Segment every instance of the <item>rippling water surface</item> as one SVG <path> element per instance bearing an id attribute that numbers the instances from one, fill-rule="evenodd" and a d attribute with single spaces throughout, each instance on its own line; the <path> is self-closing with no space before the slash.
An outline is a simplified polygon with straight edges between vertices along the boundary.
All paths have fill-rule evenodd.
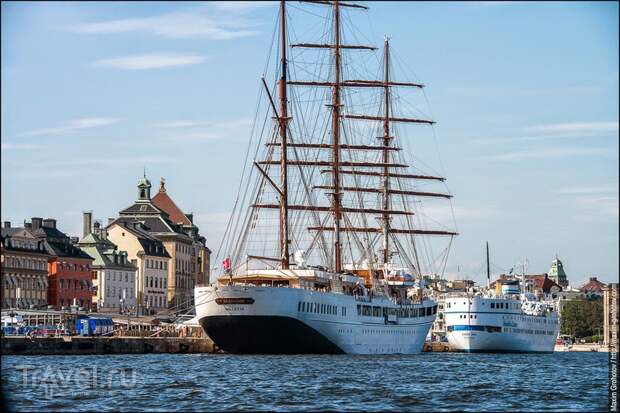
<path id="1" fill-rule="evenodd" d="M 607 355 L 603 353 L 503 354 L 426 353 L 412 356 L 238 356 L 217 354 L 185 355 L 168 354 L 101 356 L 2 356 L 2 384 L 4 401 L 12 411 L 71 410 L 115 411 L 120 410 L 275 410 L 279 411 L 306 410 L 404 410 L 601 411 L 607 409 Z"/>

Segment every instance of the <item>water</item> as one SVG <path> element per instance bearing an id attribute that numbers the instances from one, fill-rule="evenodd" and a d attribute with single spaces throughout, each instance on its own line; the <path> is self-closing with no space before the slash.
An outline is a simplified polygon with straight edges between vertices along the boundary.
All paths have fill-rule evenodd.
<path id="1" fill-rule="evenodd" d="M 403 410 L 580 411 L 602 411 L 607 409 L 607 353 L 571 353 L 547 354 L 483 354 L 427 353 L 411 356 L 239 356 L 216 354 L 184 355 L 165 354 L 102 356 L 2 356 L 2 383 L 4 402 L 12 411 L 87 410 L 99 411 L 132 410 L 272 410 L 279 411 L 312 410 Z"/>

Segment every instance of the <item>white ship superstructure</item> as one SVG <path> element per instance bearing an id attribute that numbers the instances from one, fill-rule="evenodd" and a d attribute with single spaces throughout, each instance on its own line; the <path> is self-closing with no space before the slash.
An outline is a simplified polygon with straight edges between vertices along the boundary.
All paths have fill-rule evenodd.
<path id="1" fill-rule="evenodd" d="M 554 302 L 548 301 L 538 301 L 534 296 L 526 297 L 516 294 L 493 296 L 462 294 L 448 295 L 445 300 L 445 320 L 448 340 L 453 350 L 469 352 L 553 352 L 560 325 L 556 306 Z"/>
<path id="2" fill-rule="evenodd" d="M 451 197 L 440 175 L 425 172 L 412 162 L 412 144 L 418 136 L 407 136 L 408 125 L 431 129 L 434 121 L 427 119 L 403 91 L 408 89 L 415 99 L 421 99 L 422 83 L 393 78 L 389 39 L 385 39 L 383 56 L 371 56 L 376 47 L 359 44 L 360 32 L 355 32 L 349 14 L 364 13 L 365 5 L 336 1 L 307 1 L 302 5 L 314 10 L 303 15 L 306 26 L 287 30 L 289 13 L 284 0 L 280 2 L 279 28 L 272 47 L 277 59 L 268 59 L 263 81 L 262 101 L 257 109 L 250 146 L 251 166 L 243 170 L 242 184 L 215 262 L 223 261 L 224 265 L 212 271 L 218 278 L 215 284 L 194 289 L 198 321 L 219 348 L 232 353 L 297 353 L 408 354 L 420 352 L 437 311 L 436 303 L 425 296 L 422 273 L 440 274 L 445 267 L 454 231 L 434 220 L 429 229 L 421 199 L 443 202 Z M 289 37 L 297 32 L 315 38 L 314 42 L 289 42 Z M 318 16 L 322 19 L 310 22 L 308 16 Z M 395 103 L 406 106 L 404 114 Z M 266 76 L 274 68 L 275 76 Z"/>

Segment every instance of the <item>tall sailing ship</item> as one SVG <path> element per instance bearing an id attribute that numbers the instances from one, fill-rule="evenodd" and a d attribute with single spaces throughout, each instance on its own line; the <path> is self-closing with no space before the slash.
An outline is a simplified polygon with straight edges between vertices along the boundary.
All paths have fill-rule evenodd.
<path id="1" fill-rule="evenodd" d="M 223 260 L 214 284 L 194 288 L 198 322 L 219 348 L 232 353 L 289 353 L 409 354 L 420 352 L 437 313 L 437 303 L 426 296 L 423 277 L 442 274 L 455 231 L 438 223 L 430 229 L 420 200 L 436 199 L 444 203 L 451 198 L 441 174 L 426 172 L 409 160 L 406 145 L 402 143 L 408 124 L 432 128 L 433 120 L 403 115 L 397 107 L 407 101 L 400 89 L 421 90 L 423 84 L 392 79 L 392 59 L 389 39 L 385 40 L 383 53 L 373 53 L 377 48 L 351 41 L 363 36 L 352 25 L 348 14 L 366 10 L 367 6 L 336 1 L 306 1 L 294 8 L 320 18 L 325 25 L 310 23 L 304 33 L 316 33 L 320 40 L 314 43 L 289 41 L 295 33 L 285 1 L 281 1 L 274 41 L 276 54 L 273 84 L 263 76 L 259 107 L 255 120 L 248 158 L 254 153 L 254 161 L 246 163 L 238 197 L 216 260 Z M 375 68 L 379 78 L 367 75 Z M 434 185 L 442 186 L 442 191 L 427 188 Z M 439 242 L 441 252 L 435 255 Z"/>

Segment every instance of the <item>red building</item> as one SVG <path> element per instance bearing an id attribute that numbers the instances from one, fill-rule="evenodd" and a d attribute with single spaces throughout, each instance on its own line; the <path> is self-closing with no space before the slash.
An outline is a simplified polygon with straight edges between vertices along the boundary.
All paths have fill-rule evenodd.
<path id="1" fill-rule="evenodd" d="M 582 285 L 579 289 L 582 293 L 584 293 L 588 296 L 603 296 L 603 289 L 607 286 L 596 278 L 598 277 L 590 277 L 588 282 Z"/>
<path id="2" fill-rule="evenodd" d="M 57 309 L 70 306 L 75 302 L 78 306 L 88 309 L 92 308 L 93 285 L 92 280 L 93 275 L 91 266 L 93 259 L 74 245 L 68 236 L 56 228 L 56 220 L 50 219 L 32 218 L 32 222 L 26 224 L 26 228 L 36 237 L 44 241 L 45 248 L 51 257 L 48 264 L 48 304 Z"/>

